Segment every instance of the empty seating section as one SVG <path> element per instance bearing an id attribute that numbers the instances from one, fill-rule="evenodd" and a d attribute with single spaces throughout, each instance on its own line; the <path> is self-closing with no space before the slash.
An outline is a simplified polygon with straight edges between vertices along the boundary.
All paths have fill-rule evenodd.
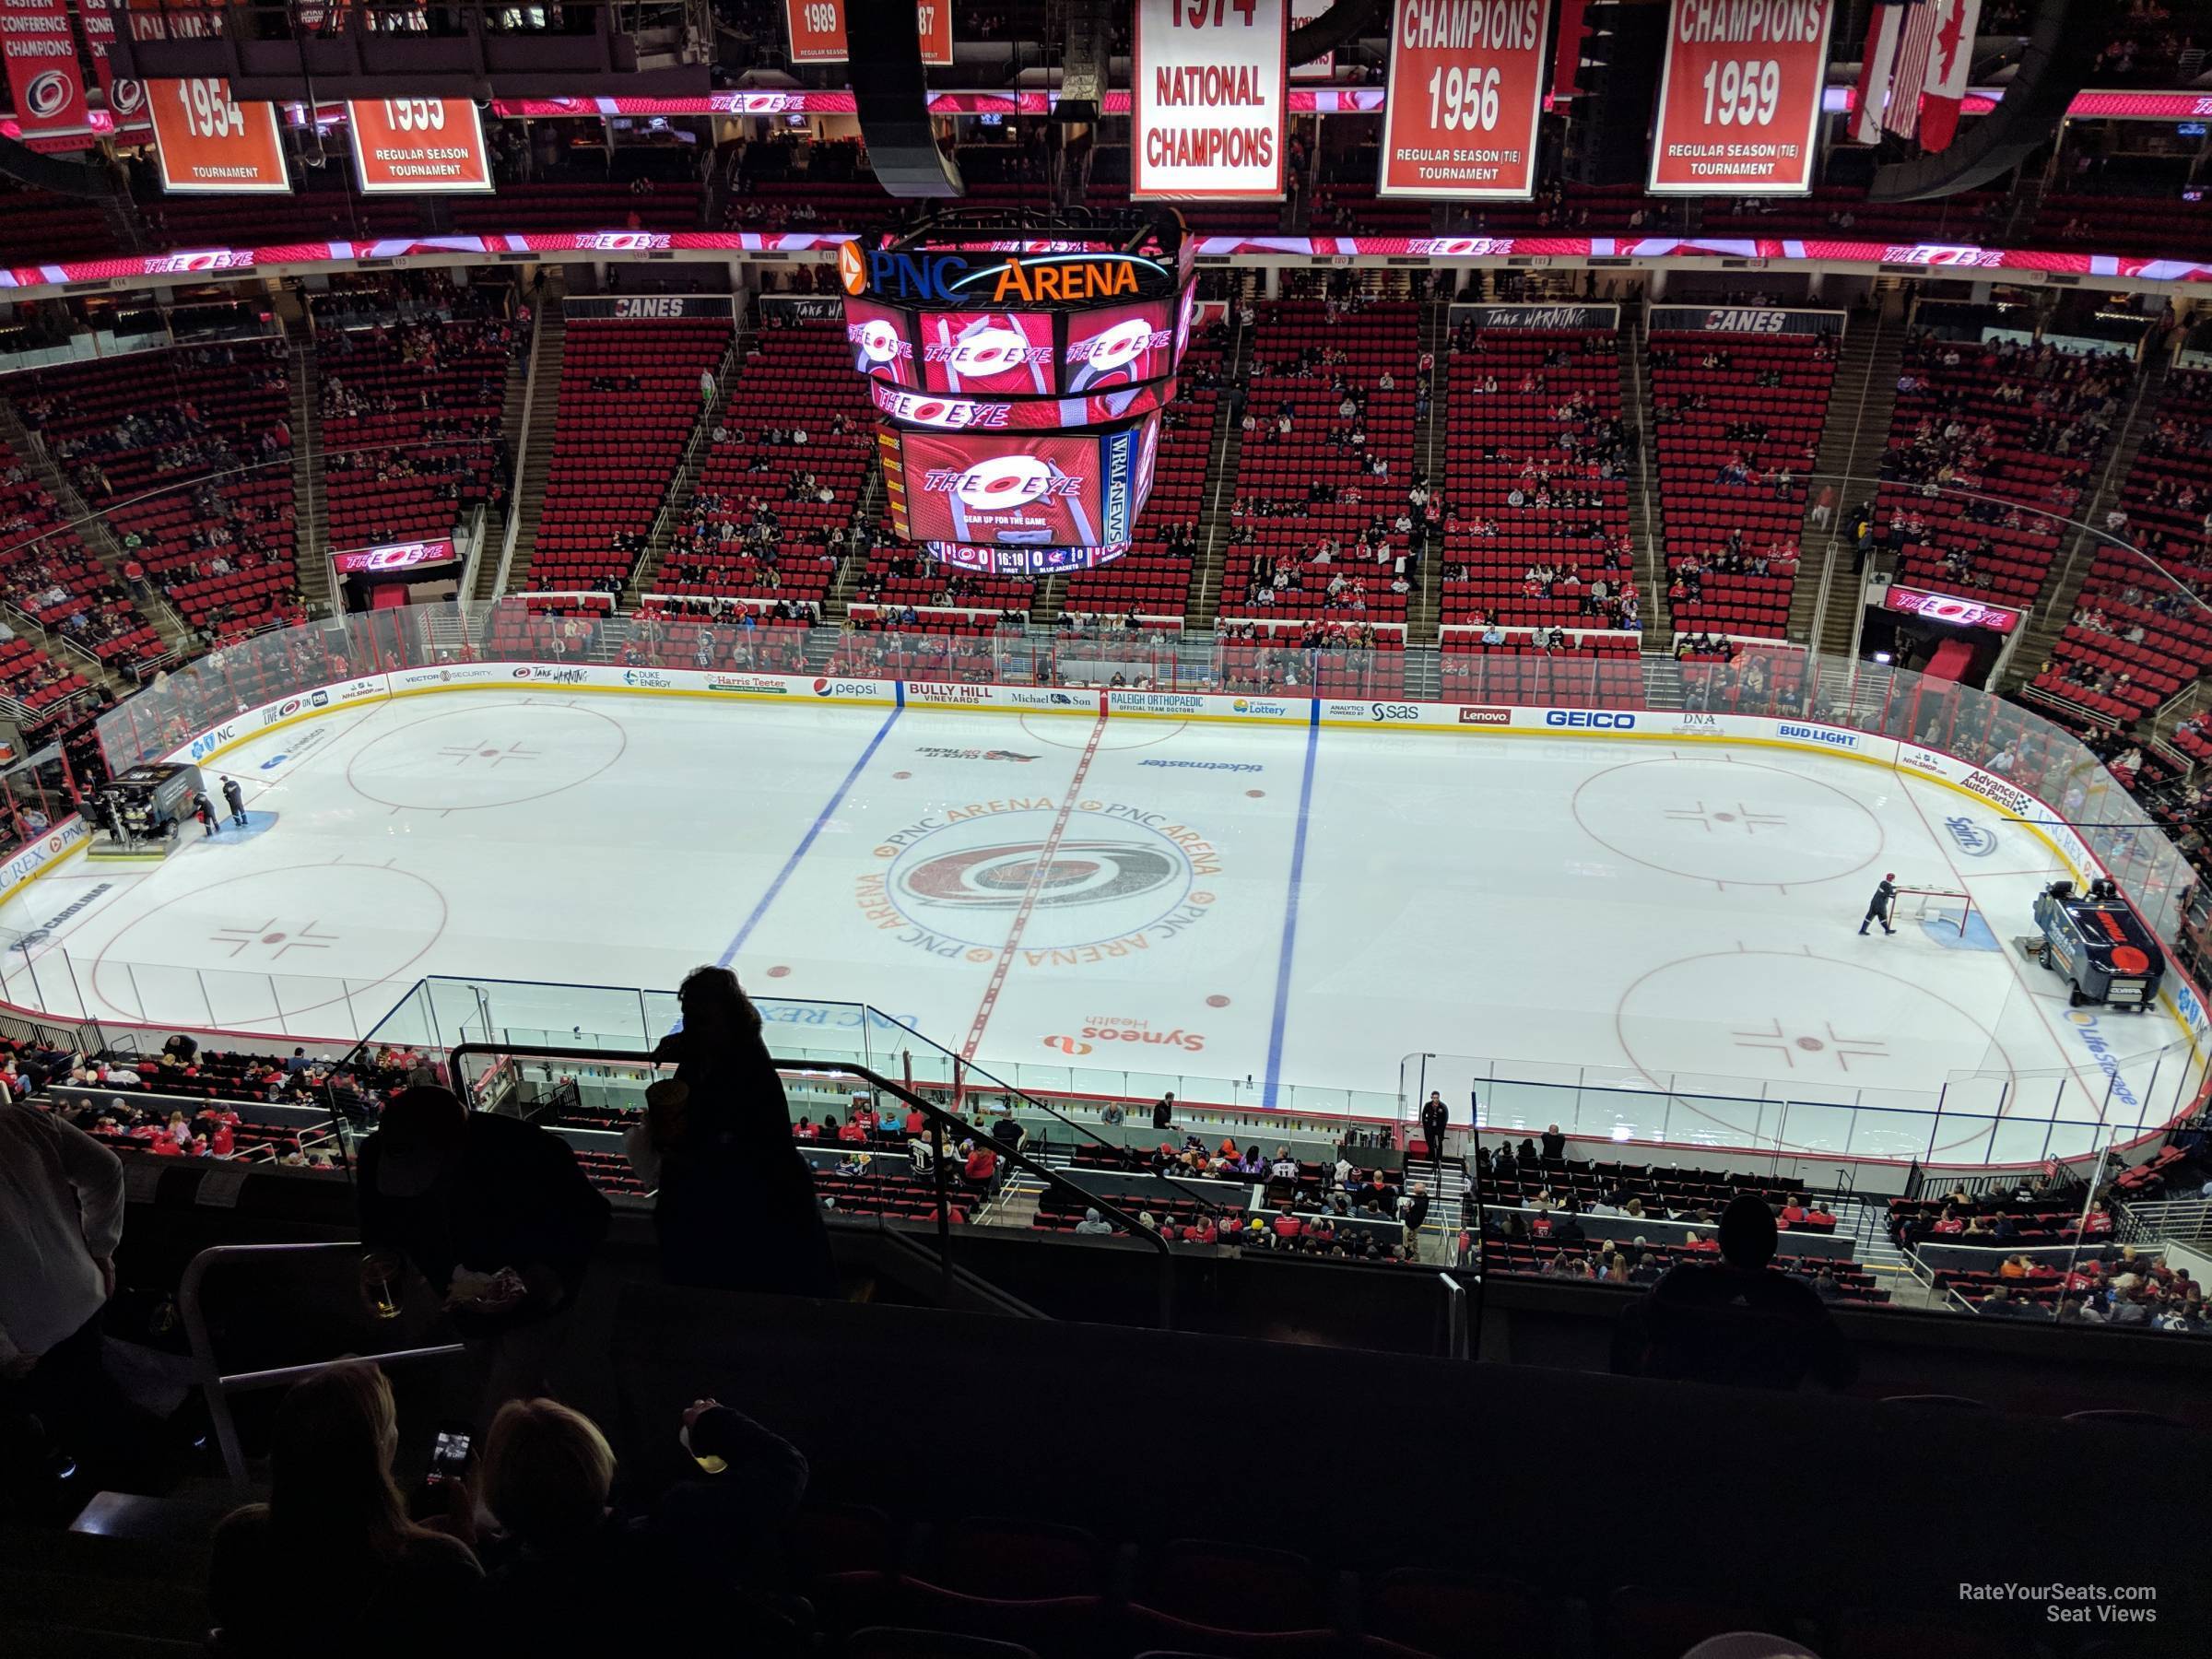
<path id="1" fill-rule="evenodd" d="M 1414 464 L 1415 390 L 1420 353 L 1416 307 L 1400 301 L 1347 305 L 1314 300 L 1287 300 L 1264 304 L 1249 348 L 1251 371 L 1246 415 L 1254 424 L 1241 438 L 1218 614 L 1228 618 L 1318 618 L 1346 621 L 1403 622 L 1406 611 L 1408 536 L 1393 526 L 1407 504 Z"/>
<path id="2" fill-rule="evenodd" d="M 2156 415 L 2116 499 L 2128 516 L 2118 534 L 2185 588 L 2183 592 L 2146 570 L 2134 556 L 2101 543 L 2069 622 L 2033 685 L 2088 709 L 2104 721 L 2126 726 L 2212 667 L 2212 630 L 2203 601 L 2212 587 L 2212 371 L 2175 370 L 2160 390 Z M 2175 735 L 2179 747 L 2198 759 L 2212 758 L 2200 732 Z"/>
<path id="3" fill-rule="evenodd" d="M 497 600 L 492 607 L 482 643 L 486 653 L 493 659 L 510 657 L 539 661 L 588 660 L 598 642 L 600 623 L 615 615 L 614 596 L 597 594 L 511 594 Z"/>
<path id="4" fill-rule="evenodd" d="M 189 624 L 214 639 L 302 618 L 296 603 L 288 371 L 281 340 L 249 340 L 135 354 L 35 371 L 9 382 L 8 393 L 87 502 Z M 131 606 L 122 587 L 94 567 L 65 584 L 77 594 L 116 600 L 84 632 L 101 659 L 122 665 L 159 656 L 166 649 L 149 624 Z"/>
<path id="5" fill-rule="evenodd" d="M 53 496 L 8 450 L 0 447 L 0 598 L 18 608 L 53 582 L 54 571 L 90 562 L 73 531 L 65 527 L 62 511 Z M 0 694 L 30 710 L 32 725 L 44 724 L 57 703 L 88 688 L 88 681 L 11 630 L 0 643 Z M 7 383 L 0 381 L 0 395 Z"/>
<path id="6" fill-rule="evenodd" d="M 1456 515 L 1446 524 L 1440 613 L 1444 625 L 1495 621 L 1509 627 L 1606 628 L 1624 624 L 1635 584 L 1635 554 L 1629 535 L 1629 495 L 1634 470 L 1622 418 L 1618 332 L 1611 329 L 1467 329 L 1455 335 L 1447 382 L 1448 479 Z"/>
<path id="7" fill-rule="evenodd" d="M 1550 635 L 1508 633 L 1502 641 L 1488 642 L 1474 629 L 1447 629 L 1442 636 L 1440 669 L 1442 700 L 1468 704 L 1545 707 L 1641 708 L 1647 705 L 1639 635 L 1592 632 L 1568 636 L 1564 647 L 1548 643 Z"/>
<path id="8" fill-rule="evenodd" d="M 1177 398 L 1166 414 L 1156 460 L 1151 494 L 1136 525 L 1131 553 L 1096 571 L 1074 572 L 1065 579 L 1064 606 L 1072 612 L 1182 618 L 1187 613 L 1193 565 L 1201 548 L 1196 526 L 1207 506 L 1208 463 L 1216 434 L 1223 336 L 1218 327 L 1194 331 L 1180 371 Z"/>
<path id="9" fill-rule="evenodd" d="M 2063 515 L 2072 515 L 2093 485 L 2092 473 L 2120 412 L 2119 393 L 2133 373 L 2129 359 L 2063 353 L 2053 347 L 1946 341 L 1924 332 L 1909 344 L 1881 473 L 1875 527 L 1877 541 L 1899 550 L 1901 581 L 2022 607 L 2035 600 L 2060 542 Z M 2001 503 L 1941 493 L 1947 489 L 2001 498 Z"/>
<path id="10" fill-rule="evenodd" d="M 873 418 L 863 379 L 853 372 L 841 324 L 812 323 L 758 329 L 723 401 L 693 498 L 683 505 L 653 585 L 656 593 L 695 598 L 740 598 L 818 603 L 828 597 L 866 477 L 874 441 Z"/>
<path id="11" fill-rule="evenodd" d="M 733 333 L 729 319 L 710 317 L 646 321 L 573 320 L 566 326 L 550 469 L 526 579 L 532 589 L 567 589 L 622 584 L 638 562 L 701 409 L 700 376 L 718 368 Z"/>
<path id="12" fill-rule="evenodd" d="M 1356 622 L 1229 621 L 1221 624 L 1215 653 L 1216 677 L 1220 690 L 1298 696 L 1401 696 L 1406 688 L 1403 627 Z"/>
<path id="13" fill-rule="evenodd" d="M 1657 491 L 1666 556 L 1670 619 L 1677 629 L 1782 637 L 1786 629 L 1809 475 L 1817 460 L 1837 351 L 1834 334 L 1751 335 L 1658 329 L 1646 337 Z"/>
<path id="14" fill-rule="evenodd" d="M 716 668 L 790 674 L 804 672 L 807 665 L 810 621 L 819 621 L 814 607 L 803 601 L 669 601 L 649 596 L 641 605 L 620 655 L 624 664 L 660 667 Z"/>
<path id="15" fill-rule="evenodd" d="M 500 475 L 501 417 L 511 366 L 527 347 L 527 329 L 499 315 L 418 315 L 396 324 L 317 329 L 329 545 L 340 550 L 449 534 L 471 505 L 503 502 L 507 482 Z"/>

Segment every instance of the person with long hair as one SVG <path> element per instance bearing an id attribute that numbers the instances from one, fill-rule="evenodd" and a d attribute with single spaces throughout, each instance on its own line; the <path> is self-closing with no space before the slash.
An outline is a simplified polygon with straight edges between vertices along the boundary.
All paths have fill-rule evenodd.
<path id="1" fill-rule="evenodd" d="M 313 1653 L 333 1659 L 406 1653 L 417 1656 L 468 1651 L 482 1569 L 465 1543 L 411 1522 L 391 1470 L 399 1438 L 390 1382 L 374 1364 L 343 1364 L 296 1383 L 276 1410 L 270 1450 L 270 1499 L 229 1513 L 215 1533 L 208 1602 L 219 1628 L 217 1652 L 249 1659 Z"/>
<path id="2" fill-rule="evenodd" d="M 655 1215 L 663 1279 L 667 1283 L 820 1296 L 837 1293 L 828 1239 L 810 1169 L 794 1143 L 787 1099 L 763 1039 L 761 1017 L 728 968 L 700 966 L 686 978 L 677 993 L 683 1023 L 656 1047 L 655 1060 L 676 1065 L 676 1074 L 649 1089 L 646 1121 L 630 1131 L 625 1142 L 641 1176 L 658 1190 Z"/>

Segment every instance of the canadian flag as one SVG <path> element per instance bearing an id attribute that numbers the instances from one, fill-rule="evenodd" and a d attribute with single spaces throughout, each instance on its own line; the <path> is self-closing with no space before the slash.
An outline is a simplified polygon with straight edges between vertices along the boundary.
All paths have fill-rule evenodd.
<path id="1" fill-rule="evenodd" d="M 1956 135 L 1959 111 L 1967 87 L 1981 0 L 1909 0 L 1903 4 L 1879 4 L 1872 13 L 1853 117 L 1852 136 L 1859 143 L 1875 144 L 1884 130 L 1904 136 L 1918 136 L 1923 151 L 1946 149 Z"/>

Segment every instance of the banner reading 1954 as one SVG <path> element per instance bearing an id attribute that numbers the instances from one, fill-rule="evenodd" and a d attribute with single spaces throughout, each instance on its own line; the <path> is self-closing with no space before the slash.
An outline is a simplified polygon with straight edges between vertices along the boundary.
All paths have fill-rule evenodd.
<path id="1" fill-rule="evenodd" d="M 1807 194 L 1810 190 L 1834 0 L 1672 0 L 1648 189 L 1654 194 Z"/>
<path id="2" fill-rule="evenodd" d="M 1377 193 L 1384 195 L 1530 198 L 1535 189 L 1535 153 L 1544 90 L 1543 69 L 1553 0 L 1395 0 L 1391 30 L 1387 99 Z"/>

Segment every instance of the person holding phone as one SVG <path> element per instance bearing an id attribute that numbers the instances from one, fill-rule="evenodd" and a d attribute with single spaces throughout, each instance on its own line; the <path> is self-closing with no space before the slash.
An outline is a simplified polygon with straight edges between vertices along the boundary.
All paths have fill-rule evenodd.
<path id="1" fill-rule="evenodd" d="M 392 1100 L 361 1153 L 359 1195 L 364 1293 L 391 1300 L 395 1262 L 413 1267 L 441 1298 L 483 1377 L 486 1416 L 505 1399 L 543 1391 L 592 1253 L 607 1230 L 611 1206 L 588 1182 L 566 1141 L 519 1119 L 467 1111 L 448 1088 L 417 1084 Z"/>

